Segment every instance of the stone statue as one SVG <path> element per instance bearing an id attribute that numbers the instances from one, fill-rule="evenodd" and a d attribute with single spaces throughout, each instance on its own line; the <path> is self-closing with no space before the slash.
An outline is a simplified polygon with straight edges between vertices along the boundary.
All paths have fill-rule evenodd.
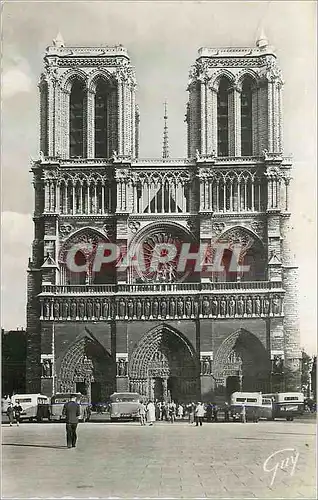
<path id="1" fill-rule="evenodd" d="M 100 302 L 98 300 L 95 304 L 95 316 L 98 320 L 100 318 L 101 308 Z"/>
<path id="2" fill-rule="evenodd" d="M 119 306 L 119 315 L 121 318 L 125 317 L 125 309 L 126 309 L 125 305 L 125 301 L 122 299 L 121 301 L 120 299 Z"/>
<path id="3" fill-rule="evenodd" d="M 272 310 L 273 314 L 280 314 L 280 300 L 279 298 L 275 296 L 272 301 Z"/>
<path id="4" fill-rule="evenodd" d="M 252 302 L 251 298 L 249 296 L 246 302 L 246 313 L 250 315 L 253 313 Z"/>
<path id="5" fill-rule="evenodd" d="M 50 302 L 48 301 L 47 300 L 44 304 L 45 312 L 45 316 L 46 318 L 50 318 Z"/>
<path id="6" fill-rule="evenodd" d="M 75 301 L 74 300 L 71 304 L 71 317 L 72 319 L 76 319 L 77 313 L 77 305 Z"/>
<path id="7" fill-rule="evenodd" d="M 155 319 L 158 315 L 158 302 L 156 298 L 153 301 L 152 307 L 153 317 L 155 317 Z"/>
<path id="8" fill-rule="evenodd" d="M 200 159 L 200 153 L 198 149 L 196 149 L 196 160 L 199 161 Z"/>
<path id="9" fill-rule="evenodd" d="M 176 307 L 174 299 L 171 299 L 170 302 L 170 316 L 173 318 L 175 315 L 175 311 Z"/>
<path id="10" fill-rule="evenodd" d="M 109 309 L 109 305 L 108 301 L 105 300 L 103 303 L 103 315 L 104 319 L 107 319 L 109 315 L 108 313 Z"/>
<path id="11" fill-rule="evenodd" d="M 242 298 L 243 297 L 239 297 L 239 299 L 237 301 L 237 313 L 239 316 L 243 316 L 244 312 L 244 302 Z"/>
<path id="12" fill-rule="evenodd" d="M 45 377 L 51 377 L 52 375 L 52 371 L 51 360 L 47 359 L 44 359 L 42 365 L 42 376 Z"/>
<path id="13" fill-rule="evenodd" d="M 194 301 L 193 304 L 193 313 L 196 319 L 198 317 L 199 311 L 199 303 L 196 301 Z"/>
<path id="14" fill-rule="evenodd" d="M 274 359 L 272 361 L 272 372 L 276 374 L 282 374 L 283 372 L 283 360 L 282 355 L 274 355 Z"/>
<path id="15" fill-rule="evenodd" d="M 210 303 L 206 296 L 204 299 L 202 303 L 202 311 L 204 316 L 208 316 L 210 313 Z"/>
<path id="16" fill-rule="evenodd" d="M 55 319 L 59 319 L 60 313 L 60 305 L 58 301 L 54 301 L 54 317 Z"/>
<path id="17" fill-rule="evenodd" d="M 165 318 L 167 314 L 167 304 L 165 300 L 162 300 L 161 305 L 161 317 Z"/>
<path id="18" fill-rule="evenodd" d="M 117 161 L 118 157 L 117 153 L 114 149 L 112 156 L 113 161 Z"/>
<path id="19" fill-rule="evenodd" d="M 218 302 L 216 298 L 214 298 L 212 302 L 212 312 L 213 316 L 217 316 L 218 312 Z"/>
<path id="20" fill-rule="evenodd" d="M 150 303 L 149 299 L 146 299 L 144 308 L 145 310 L 145 317 L 149 318 L 150 316 L 151 307 L 151 303 Z M 141 315 L 141 302 L 139 301 L 137 301 L 137 317 L 138 319 Z"/>
<path id="21" fill-rule="evenodd" d="M 181 298 L 179 298 L 177 302 L 177 313 L 179 317 L 183 316 L 183 312 L 184 306 L 183 302 Z"/>
<path id="22" fill-rule="evenodd" d="M 230 316 L 234 316 L 235 314 L 235 301 L 233 297 L 232 296 L 229 302 L 229 314 Z"/>
<path id="23" fill-rule="evenodd" d="M 221 316 L 225 316 L 226 314 L 226 301 L 223 296 L 220 302 L 220 314 Z"/>
<path id="24" fill-rule="evenodd" d="M 131 318 L 133 317 L 133 313 L 134 305 L 132 300 L 130 299 L 128 302 L 127 309 L 128 307 L 128 317 Z"/>
<path id="25" fill-rule="evenodd" d="M 191 316 L 191 312 L 192 306 L 191 299 L 188 297 L 185 303 L 186 315 L 189 319 Z"/>
<path id="26" fill-rule="evenodd" d="M 87 303 L 87 316 L 90 320 L 92 317 L 92 302 L 89 300 Z"/>
<path id="27" fill-rule="evenodd" d="M 255 300 L 255 312 L 258 317 L 261 313 L 261 302 L 259 297 L 258 296 Z"/>
<path id="28" fill-rule="evenodd" d="M 270 303 L 268 298 L 266 297 L 265 296 L 263 303 L 263 313 L 267 315 L 269 313 Z"/>
<path id="29" fill-rule="evenodd" d="M 69 316 L 69 304 L 68 300 L 64 300 L 66 301 L 63 301 L 63 315 L 66 320 Z"/>
<path id="30" fill-rule="evenodd" d="M 82 300 L 79 304 L 79 318 L 82 319 L 84 318 L 85 310 L 85 305 L 83 301 Z"/>
<path id="31" fill-rule="evenodd" d="M 210 374 L 210 361 L 208 357 L 207 356 L 204 360 L 204 369 L 203 374 L 205 375 Z"/>
<path id="32" fill-rule="evenodd" d="M 121 358 L 118 363 L 118 375 L 121 376 L 125 376 L 126 374 L 126 367 L 125 360 Z"/>

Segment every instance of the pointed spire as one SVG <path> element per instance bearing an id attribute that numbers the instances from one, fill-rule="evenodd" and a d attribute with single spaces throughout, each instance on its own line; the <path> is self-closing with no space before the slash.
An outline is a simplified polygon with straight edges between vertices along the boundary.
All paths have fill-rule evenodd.
<path id="1" fill-rule="evenodd" d="M 259 32 L 259 35 L 256 42 L 256 46 L 261 49 L 263 49 L 267 47 L 269 43 L 263 28 L 262 26 Z"/>
<path id="2" fill-rule="evenodd" d="M 169 151 L 168 134 L 168 130 L 167 121 L 168 117 L 167 112 L 167 103 L 165 100 L 164 107 L 164 123 L 163 142 L 163 158 L 169 158 Z"/>
<path id="3" fill-rule="evenodd" d="M 59 31 L 55 39 L 53 39 L 53 45 L 57 47 L 64 47 L 65 45 L 64 40 L 60 32 Z"/>

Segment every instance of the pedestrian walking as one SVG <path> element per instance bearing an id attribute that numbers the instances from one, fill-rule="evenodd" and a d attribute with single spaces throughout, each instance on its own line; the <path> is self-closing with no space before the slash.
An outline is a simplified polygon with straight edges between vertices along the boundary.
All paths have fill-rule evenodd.
<path id="1" fill-rule="evenodd" d="M 182 405 L 180 404 L 179 403 L 178 410 L 178 418 L 181 420 L 183 418 L 183 414 L 184 410 Z"/>
<path id="2" fill-rule="evenodd" d="M 169 419 L 171 423 L 174 423 L 176 416 L 176 406 L 174 402 L 173 402 L 169 404 Z"/>
<path id="3" fill-rule="evenodd" d="M 241 417 L 242 419 L 242 423 L 246 423 L 247 419 L 246 418 L 246 409 L 244 404 L 242 407 Z"/>
<path id="4" fill-rule="evenodd" d="M 16 420 L 17 426 L 19 426 L 21 417 L 21 414 L 23 410 L 20 404 L 17 403 L 13 408 L 13 412 L 15 420 Z"/>
<path id="5" fill-rule="evenodd" d="M 225 402 L 224 410 L 224 414 L 225 422 L 229 422 L 229 406 L 227 402 Z"/>
<path id="6" fill-rule="evenodd" d="M 189 408 L 189 423 L 192 424 L 194 423 L 195 413 L 195 408 L 194 403 L 192 403 Z"/>
<path id="7" fill-rule="evenodd" d="M 139 406 L 139 411 L 140 423 L 142 426 L 146 425 L 146 407 L 142 401 Z"/>
<path id="8" fill-rule="evenodd" d="M 205 414 L 205 410 L 203 404 L 200 402 L 198 402 L 195 412 L 196 418 L 196 426 L 202 426 L 203 422 L 203 418 Z"/>
<path id="9" fill-rule="evenodd" d="M 12 426 L 14 419 L 14 412 L 12 403 L 10 402 L 8 405 L 8 407 L 6 413 L 8 417 L 10 426 Z"/>
<path id="10" fill-rule="evenodd" d="M 66 430 L 67 448 L 76 447 L 77 437 L 77 432 L 78 418 L 80 415 L 80 407 L 76 400 L 76 396 L 73 396 L 70 401 L 64 404 L 62 415 L 66 417 Z"/>
<path id="11" fill-rule="evenodd" d="M 155 407 L 154 403 L 150 400 L 148 403 L 147 408 L 147 419 L 149 423 L 149 424 L 151 427 L 154 423 L 156 419 L 155 416 Z"/>

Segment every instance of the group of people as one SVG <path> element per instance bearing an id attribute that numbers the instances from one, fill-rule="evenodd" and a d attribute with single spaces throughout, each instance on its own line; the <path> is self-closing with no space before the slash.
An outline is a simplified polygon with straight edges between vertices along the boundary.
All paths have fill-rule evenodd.
<path id="1" fill-rule="evenodd" d="M 12 402 L 9 402 L 8 405 L 6 413 L 8 417 L 10 426 L 12 426 L 15 420 L 17 426 L 19 426 L 20 422 L 21 414 L 23 410 L 20 404 L 15 404 L 14 406 Z"/>
<path id="2" fill-rule="evenodd" d="M 206 413 L 205 405 L 201 402 L 195 403 L 191 403 L 187 405 L 183 404 L 177 404 L 173 401 L 169 402 L 154 401 L 150 400 L 147 402 L 141 402 L 138 411 L 140 423 L 143 427 L 147 423 L 151 426 L 157 421 L 167 421 L 173 424 L 177 420 L 188 419 L 189 423 L 196 423 L 196 426 L 202 426 L 204 417 Z"/>

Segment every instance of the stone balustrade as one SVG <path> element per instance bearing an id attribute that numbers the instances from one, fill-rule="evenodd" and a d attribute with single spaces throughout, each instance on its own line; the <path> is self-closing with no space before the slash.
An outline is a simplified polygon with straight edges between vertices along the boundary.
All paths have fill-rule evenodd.
<path id="1" fill-rule="evenodd" d="M 212 292 L 220 293 L 227 292 L 233 293 L 253 291 L 257 290 L 268 291 L 273 290 L 282 291 L 282 282 L 258 281 L 241 281 L 239 282 L 213 282 L 191 283 L 168 283 L 122 284 L 101 284 L 97 285 L 93 284 L 83 285 L 64 285 L 42 284 L 42 295 L 74 295 L 78 294 L 82 295 L 127 294 L 141 294 L 145 292 L 155 294 L 159 292 L 170 293 L 174 293 L 203 292 L 207 293 Z"/>

